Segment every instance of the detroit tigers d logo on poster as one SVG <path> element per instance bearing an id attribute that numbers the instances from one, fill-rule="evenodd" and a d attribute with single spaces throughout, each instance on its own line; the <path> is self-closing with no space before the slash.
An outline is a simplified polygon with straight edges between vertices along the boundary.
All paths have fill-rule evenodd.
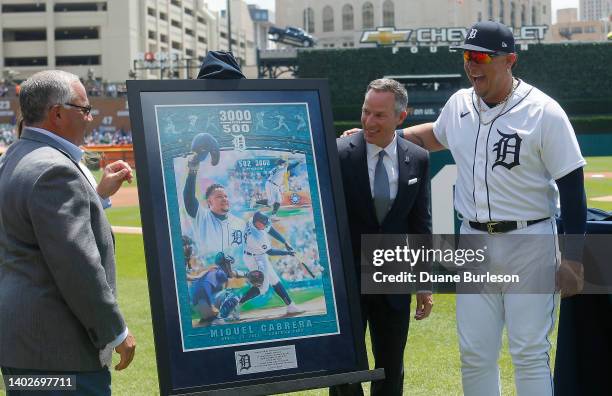
<path id="1" fill-rule="evenodd" d="M 174 271 L 183 347 L 185 351 L 308 337 L 338 333 L 338 320 L 323 216 L 308 107 L 308 103 L 238 103 L 237 102 L 191 105 L 156 105 L 155 110 L 168 211 Z"/>

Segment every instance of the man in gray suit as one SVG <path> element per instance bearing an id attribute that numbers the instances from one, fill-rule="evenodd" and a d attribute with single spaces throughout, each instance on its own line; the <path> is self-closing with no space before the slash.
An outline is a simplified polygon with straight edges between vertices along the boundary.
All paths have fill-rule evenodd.
<path id="1" fill-rule="evenodd" d="M 114 244 L 111 228 L 104 214 L 101 198 L 78 164 L 82 153 L 78 146 L 83 143 L 86 124 L 92 121 L 86 91 L 76 75 L 60 71 L 44 71 L 34 75 L 22 84 L 19 100 L 25 125 L 21 138 L 0 158 L 0 324 L 0 366 L 5 377 L 11 375 L 76 375 L 77 394 L 110 395 L 110 367 L 113 348 L 120 356 L 120 361 L 114 368 L 121 371 L 131 363 L 135 350 L 135 340 L 127 328 L 116 302 Z M 119 185 L 132 174 L 123 167 L 114 178 Z"/>

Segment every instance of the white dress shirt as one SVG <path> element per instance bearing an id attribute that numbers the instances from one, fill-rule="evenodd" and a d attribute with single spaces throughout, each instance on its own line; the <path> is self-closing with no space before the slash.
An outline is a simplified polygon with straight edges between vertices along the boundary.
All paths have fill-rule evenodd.
<path id="1" fill-rule="evenodd" d="M 97 190 L 97 183 L 92 173 L 81 160 L 83 156 L 83 150 L 69 141 L 51 132 L 41 128 L 31 127 L 29 126 L 26 128 L 34 130 L 47 136 L 58 142 L 68 153 L 77 164 L 92 186 Z M 102 205 L 104 209 L 109 209 L 112 205 L 110 197 L 106 198 L 99 196 Z"/>

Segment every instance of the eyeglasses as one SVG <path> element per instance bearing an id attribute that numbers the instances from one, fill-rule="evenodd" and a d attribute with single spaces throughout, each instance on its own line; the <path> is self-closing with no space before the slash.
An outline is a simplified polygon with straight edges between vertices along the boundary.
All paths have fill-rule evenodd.
<path id="1" fill-rule="evenodd" d="M 92 106 L 91 105 L 85 106 L 81 106 L 70 103 L 64 103 L 65 106 L 68 106 L 79 109 L 85 116 L 91 115 L 90 114 L 92 110 Z"/>
<path id="2" fill-rule="evenodd" d="M 490 64 L 493 60 L 494 57 L 500 56 L 505 54 L 501 52 L 492 53 L 488 53 L 476 51 L 464 51 L 463 56 L 465 62 L 471 61 L 477 64 Z"/>

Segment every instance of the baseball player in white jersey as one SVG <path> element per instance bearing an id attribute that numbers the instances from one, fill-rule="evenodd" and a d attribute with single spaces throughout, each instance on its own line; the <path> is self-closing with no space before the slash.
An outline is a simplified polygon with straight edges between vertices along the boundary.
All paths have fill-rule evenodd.
<path id="1" fill-rule="evenodd" d="M 274 228 L 269 225 L 269 217 L 257 211 L 253 216 L 252 220 L 247 223 L 245 230 L 244 261 L 250 272 L 247 277 L 253 286 L 240 299 L 236 299 L 235 303 L 243 303 L 259 295 L 265 294 L 271 285 L 276 294 L 282 299 L 286 306 L 286 311 L 288 315 L 295 315 L 303 312 L 292 300 L 269 260 L 268 256 L 276 256 L 295 255 L 295 252 L 288 242 Z M 269 236 L 271 236 L 285 246 L 286 250 L 273 248 Z"/>
<path id="2" fill-rule="evenodd" d="M 539 90 L 520 80 L 513 80 L 513 94 L 507 100 L 507 111 L 501 112 L 499 105 L 490 109 L 476 104 L 479 99 L 473 88 L 460 90 L 450 98 L 433 127 L 435 138 L 452 152 L 458 167 L 458 173 L 455 192 L 455 207 L 463 218 L 461 234 L 479 234 L 498 231 L 494 227 L 508 227 L 507 234 L 556 234 L 556 224 L 553 218 L 556 211 L 557 196 L 554 180 L 559 179 L 585 164 L 569 121 L 559 105 Z M 548 353 L 550 348 L 549 333 L 553 330 L 556 303 L 554 294 L 509 294 L 457 294 L 457 317 L 462 360 L 463 383 L 465 395 L 492 395 L 500 393 L 498 361 L 503 325 L 507 326 L 510 348 L 515 368 L 518 395 L 553 395 Z M 539 238 L 521 240 L 522 247 L 504 243 L 490 247 L 490 265 L 497 265 L 518 273 L 521 267 L 528 267 L 523 277 L 544 272 L 553 273 L 557 263 L 557 246 L 552 240 L 548 246 L 538 246 L 546 239 Z"/>
<path id="3" fill-rule="evenodd" d="M 232 256 L 238 253 L 244 241 L 243 235 L 245 224 L 244 220 L 240 219 L 229 212 L 230 206 L 228 196 L 223 186 L 219 184 L 214 184 L 208 187 L 205 194 L 206 206 L 198 202 L 194 195 L 188 194 L 196 189 L 194 185 L 191 189 L 189 184 L 195 184 L 195 176 L 192 180 L 188 177 L 185 189 L 185 205 L 188 213 L 193 219 L 193 238 L 199 255 L 204 257 L 221 252 Z"/>
<path id="4" fill-rule="evenodd" d="M 188 165 L 189 170 L 183 193 L 184 204 L 187 213 L 192 219 L 192 238 L 199 258 L 207 266 L 211 266 L 208 271 L 201 272 L 195 277 L 188 276 L 192 282 L 190 289 L 192 303 L 201 316 L 201 324 L 209 325 L 216 317 L 216 312 L 212 307 L 221 308 L 215 304 L 216 300 L 213 295 L 225 290 L 227 279 L 238 275 L 231 268 L 231 264 L 226 268 L 219 263 L 232 262 L 243 251 L 245 221 L 230 213 L 230 203 L 224 187 L 219 184 L 212 184 L 205 191 L 206 206 L 197 200 L 195 184 L 200 163 L 208 157 L 211 142 L 207 141 L 204 148 L 200 148 L 201 153 L 196 152 L 189 158 Z M 215 165 L 218 160 L 211 157 L 212 161 Z"/>
<path id="5" fill-rule="evenodd" d="M 283 159 L 278 159 L 276 162 L 276 166 L 271 170 L 265 184 L 266 199 L 256 201 L 256 203 L 263 205 L 271 206 L 272 208 L 271 217 L 277 214 L 282 202 L 282 196 L 285 174 L 291 168 L 296 166 L 300 163 L 296 163 L 289 165 L 287 161 Z"/>
<path id="6" fill-rule="evenodd" d="M 454 48 L 464 50 L 464 68 L 473 88 L 459 90 L 448 100 L 436 122 L 407 128 L 401 132 L 404 137 L 432 151 L 449 148 L 457 165 L 458 171 L 455 193 L 455 207 L 463 219 L 461 234 L 490 234 L 488 241 L 496 246 L 488 252 L 491 264 L 509 268 L 520 268 L 528 275 L 550 269 L 557 272 L 557 286 L 565 297 L 581 290 L 582 272 L 580 246 L 565 251 L 561 267 L 557 269 L 559 262 L 554 218 L 559 190 L 561 201 L 561 215 L 565 226 L 574 233 L 584 233 L 586 213 L 582 168 L 585 164 L 570 122 L 558 103 L 536 88 L 512 76 L 512 68 L 517 59 L 512 31 L 500 23 L 490 21 L 476 23 L 468 32 L 464 45 Z M 518 395 L 553 395 L 553 383 L 550 369 L 548 336 L 553 329 L 557 294 L 552 292 L 536 294 L 503 293 L 458 294 L 456 314 L 461 356 L 463 388 L 465 395 L 501 395 L 498 362 L 504 324 L 507 328 L 511 356 L 515 369 L 515 382 Z M 520 246 L 501 242 L 506 234 L 549 235 L 551 243 L 541 244 L 542 238 L 524 238 Z"/>
<path id="7" fill-rule="evenodd" d="M 287 168 L 287 161 L 280 159 L 277 162 L 277 166 L 270 171 L 270 175 L 266 181 L 265 187 L 266 191 L 266 195 L 268 198 L 268 203 L 272 205 L 273 209 L 272 214 L 275 214 L 278 210 L 282 201 L 282 187 L 284 183 L 284 179 Z"/>
<path id="8" fill-rule="evenodd" d="M 200 164 L 210 156 L 211 165 L 217 165 L 220 157 L 219 145 L 214 137 L 206 133 L 195 135 L 192 142 L 192 154 L 188 160 L 188 173 L 183 192 L 183 198 L 186 211 L 193 220 L 193 239 L 199 255 L 204 259 L 221 252 L 227 255 L 236 256 L 243 243 L 244 221 L 230 213 L 230 201 L 223 185 L 213 184 L 206 189 L 204 197 L 206 201 L 206 206 L 199 202 L 196 196 L 196 189 L 195 185 Z"/>

